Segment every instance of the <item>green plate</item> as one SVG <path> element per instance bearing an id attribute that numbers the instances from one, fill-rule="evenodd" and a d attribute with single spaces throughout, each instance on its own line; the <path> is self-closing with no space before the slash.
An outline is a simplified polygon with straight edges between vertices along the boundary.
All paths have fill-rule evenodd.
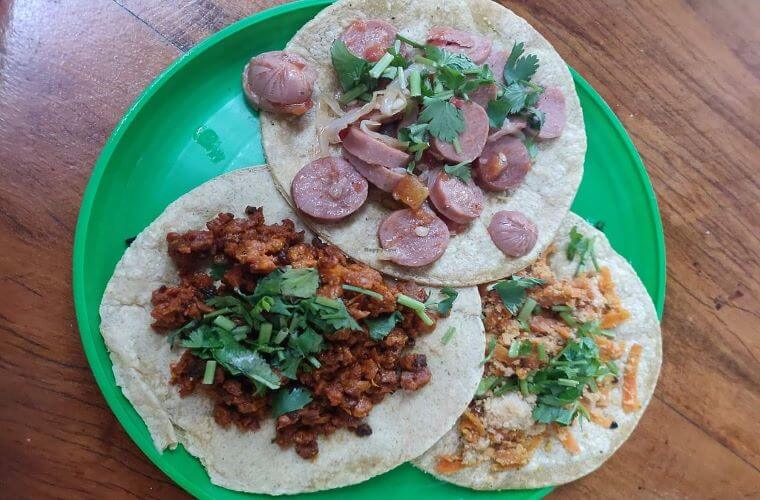
<path id="1" fill-rule="evenodd" d="M 247 60 L 254 54 L 282 48 L 295 32 L 330 2 L 326 0 L 309 0 L 276 7 L 241 21 L 208 38 L 177 60 L 143 92 L 121 120 L 103 149 L 85 193 L 77 225 L 73 258 L 73 287 L 78 324 L 84 349 L 98 384 L 114 414 L 141 450 L 176 483 L 197 497 L 230 499 L 252 497 L 212 485 L 202 465 L 182 448 L 161 454 L 154 448 L 146 427 L 115 383 L 111 363 L 99 331 L 98 307 L 106 284 L 125 249 L 125 240 L 143 230 L 169 203 L 192 188 L 224 172 L 264 162 L 257 116 L 245 105 L 240 86 L 240 73 Z M 632 262 L 661 313 L 665 288 L 665 253 L 661 223 L 653 191 L 639 156 L 619 121 L 600 97 L 580 75 L 573 73 L 584 112 L 589 145 L 584 179 L 572 209 L 588 219 L 606 221 L 605 230 L 615 248 Z M 361 484 L 343 489 L 339 493 L 362 495 L 366 498 L 413 497 L 526 499 L 543 497 L 550 489 L 498 492 L 475 492 L 435 480 L 406 464 L 388 473 Z M 312 498 L 330 498 L 335 492 L 311 494 Z"/>

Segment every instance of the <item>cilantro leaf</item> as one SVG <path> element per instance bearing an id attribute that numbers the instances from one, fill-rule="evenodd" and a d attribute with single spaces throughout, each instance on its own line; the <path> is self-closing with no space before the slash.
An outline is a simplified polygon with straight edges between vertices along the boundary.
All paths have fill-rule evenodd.
<path id="1" fill-rule="evenodd" d="M 214 281 L 221 280 L 228 269 L 227 265 L 221 264 L 213 264 L 208 272 Z"/>
<path id="2" fill-rule="evenodd" d="M 322 350 L 324 343 L 323 337 L 313 331 L 311 328 L 307 328 L 301 335 L 291 335 L 289 338 L 289 346 L 301 353 L 304 357 L 313 354 L 320 352 Z"/>
<path id="3" fill-rule="evenodd" d="M 445 100 L 425 98 L 422 111 L 419 116 L 419 121 L 429 125 L 428 130 L 430 134 L 446 142 L 452 143 L 464 131 L 465 127 L 464 117 L 462 112 L 450 102 Z"/>
<path id="4" fill-rule="evenodd" d="M 504 72 L 504 79 L 508 85 L 518 81 L 529 81 L 538 69 L 539 58 L 532 54 L 523 57 L 524 47 L 524 43 L 519 43 L 515 43 L 505 65 Z"/>
<path id="5" fill-rule="evenodd" d="M 504 305 L 512 315 L 516 315 L 525 298 L 527 289 L 544 284 L 544 281 L 537 278 L 526 278 L 512 275 L 511 279 L 499 281 L 494 285 L 493 289 L 497 291 Z"/>
<path id="6" fill-rule="evenodd" d="M 525 105 L 527 94 L 525 88 L 519 83 L 515 82 L 507 86 L 504 90 L 504 92 L 501 98 L 505 101 L 508 110 L 508 114 L 517 114 Z"/>
<path id="7" fill-rule="evenodd" d="M 490 339 L 487 347 L 487 351 L 486 355 L 482 361 L 480 362 L 478 366 L 483 366 L 493 357 L 495 350 L 496 342 L 496 338 L 495 336 Z"/>
<path id="8" fill-rule="evenodd" d="M 219 348 L 223 345 L 218 336 L 213 330 L 204 325 L 202 327 L 192 331 L 187 339 L 182 341 L 180 345 L 185 348 L 194 349 Z"/>
<path id="9" fill-rule="evenodd" d="M 271 409 L 272 417 L 277 418 L 284 414 L 301 409 L 313 400 L 310 390 L 303 387 L 295 387 L 289 391 L 286 389 L 279 389 L 272 398 Z"/>
<path id="10" fill-rule="evenodd" d="M 361 83 L 364 76 L 369 70 L 369 63 L 363 59 L 356 56 L 350 52 L 342 40 L 336 39 L 333 43 L 330 51 L 333 66 L 337 74 L 339 82 L 344 92 L 349 90 L 355 87 Z"/>
<path id="11" fill-rule="evenodd" d="M 548 424 L 554 422 L 567 426 L 571 424 L 575 415 L 575 410 L 562 407 L 550 406 L 545 404 L 539 403 L 534 408 L 532 412 L 532 416 L 535 421 L 539 423 Z"/>
<path id="12" fill-rule="evenodd" d="M 593 236 L 585 236 L 577 230 L 577 225 L 570 230 L 569 237 L 569 242 L 566 251 L 566 258 L 571 261 L 578 257 L 579 263 L 575 274 L 578 275 L 581 271 L 586 269 L 587 265 L 587 259 L 591 260 L 596 270 L 599 271 L 599 266 L 596 258 L 594 246 L 596 238 Z"/>
<path id="13" fill-rule="evenodd" d="M 458 53 L 450 52 L 435 46 L 430 45 L 426 45 L 424 49 L 427 58 L 435 62 L 438 67 L 445 67 L 455 71 L 462 72 L 479 71 L 480 67 L 476 64 L 466 55 L 462 53 Z"/>
<path id="14" fill-rule="evenodd" d="M 445 287 L 441 290 L 441 294 L 445 296 L 446 298 L 437 303 L 437 312 L 443 316 L 448 316 L 453 306 L 454 302 L 458 296 L 458 292 L 454 289 L 450 287 Z"/>
<path id="15" fill-rule="evenodd" d="M 444 171 L 449 175 L 458 179 L 463 183 L 467 183 L 472 179 L 471 167 L 469 162 L 462 162 L 455 165 L 444 165 Z"/>
<path id="16" fill-rule="evenodd" d="M 223 347 L 211 350 L 213 357 L 233 375 L 243 375 L 271 389 L 276 389 L 280 387 L 280 379 L 272 370 L 268 363 L 256 352 L 243 346 L 235 340 L 231 335 L 228 334 L 221 337 Z"/>
<path id="17" fill-rule="evenodd" d="M 369 336 L 374 340 L 382 340 L 392 331 L 398 321 L 402 319 L 403 317 L 399 311 L 394 311 L 393 313 L 386 316 L 375 319 L 370 319 L 366 320 L 369 332 Z"/>
<path id="18" fill-rule="evenodd" d="M 317 270 L 312 268 L 289 269 L 282 274 L 280 286 L 281 294 L 286 297 L 290 297 L 307 298 L 315 295 L 319 284 L 319 276 Z"/>
<path id="19" fill-rule="evenodd" d="M 505 99 L 494 99 L 489 101 L 486 109 L 489 120 L 490 127 L 498 129 L 502 127 L 511 106 L 511 104 Z"/>
<path id="20" fill-rule="evenodd" d="M 534 138 L 527 136 L 522 141 L 527 150 L 529 155 L 531 159 L 535 158 L 538 152 L 537 146 L 536 146 Z"/>

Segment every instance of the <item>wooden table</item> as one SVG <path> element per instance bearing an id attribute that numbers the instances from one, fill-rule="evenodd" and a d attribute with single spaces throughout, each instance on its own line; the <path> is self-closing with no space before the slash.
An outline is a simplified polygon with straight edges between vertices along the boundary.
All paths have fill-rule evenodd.
<path id="1" fill-rule="evenodd" d="M 760 2 L 756 0 L 682 0 L 597 2 L 590 0 L 531 0 L 505 2 L 541 30 L 568 62 L 587 78 L 622 120 L 643 157 L 658 196 L 668 247 L 668 290 L 663 328 L 665 359 L 655 398 L 631 439 L 597 473 L 557 490 L 557 495 L 581 498 L 675 497 L 758 497 L 760 493 L 760 365 L 760 68 Z M 0 336 L 0 495 L 6 498 L 77 497 L 179 498 L 187 496 L 146 459 L 120 427 L 100 395 L 83 354 L 75 323 L 70 281 L 72 238 L 81 197 L 96 157 L 118 119 L 140 91 L 172 61 L 204 37 L 245 16 L 280 2 L 273 0 L 82 0 L 75 2 L 35 0 L 0 0 Z"/>

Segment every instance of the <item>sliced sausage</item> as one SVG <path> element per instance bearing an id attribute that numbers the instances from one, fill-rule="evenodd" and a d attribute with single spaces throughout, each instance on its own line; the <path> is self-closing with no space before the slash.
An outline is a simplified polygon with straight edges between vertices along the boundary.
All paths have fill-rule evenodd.
<path id="1" fill-rule="evenodd" d="M 496 84 L 491 84 L 487 85 L 481 85 L 474 91 L 468 94 L 469 99 L 479 105 L 485 110 L 487 110 L 489 101 L 496 99 L 498 88 Z"/>
<path id="2" fill-rule="evenodd" d="M 548 87 L 540 96 L 536 105 L 538 109 L 544 112 L 544 120 L 538 134 L 538 138 L 543 139 L 549 139 L 559 137 L 564 129 L 566 119 L 565 98 L 561 90 L 556 87 Z"/>
<path id="3" fill-rule="evenodd" d="M 527 128 L 527 122 L 525 118 L 519 117 L 506 117 L 500 129 L 491 129 L 491 134 L 488 138 L 487 143 L 493 142 L 506 135 L 510 135 Z"/>
<path id="4" fill-rule="evenodd" d="M 477 218 L 483 210 L 484 202 L 484 194 L 471 178 L 466 184 L 442 171 L 437 176 L 430 190 L 429 196 L 436 209 L 444 216 L 459 224 L 466 224 Z"/>
<path id="5" fill-rule="evenodd" d="M 509 56 L 509 52 L 507 51 L 492 50 L 485 63 L 489 66 L 494 76 L 495 81 L 502 84 L 505 82 L 504 77 L 504 69 L 506 65 L 506 62 Z"/>
<path id="6" fill-rule="evenodd" d="M 481 64 L 486 61 L 491 51 L 492 43 L 488 38 L 450 27 L 434 26 L 428 32 L 428 43 L 454 53 L 462 53 L 466 55 L 476 64 Z"/>
<path id="7" fill-rule="evenodd" d="M 478 164 L 475 170 L 478 185 L 485 190 L 496 192 L 518 187 L 530 169 L 530 155 L 521 140 L 512 136 L 504 136 L 492 142 L 488 142 L 478 160 Z"/>
<path id="8" fill-rule="evenodd" d="M 350 162 L 359 173 L 371 183 L 383 191 L 388 192 L 392 192 L 400 180 L 406 175 L 404 169 L 391 170 L 382 166 L 369 164 L 360 159 L 352 154 L 344 148 L 342 152 L 344 158 Z"/>
<path id="9" fill-rule="evenodd" d="M 433 137 L 431 142 L 437 153 L 445 159 L 457 163 L 474 161 L 481 153 L 487 140 L 489 129 L 489 121 L 486 111 L 476 103 L 455 98 L 450 102 L 462 111 L 464 116 L 465 128 L 458 138 L 461 152 L 457 152 L 455 146 L 440 139 Z"/>
<path id="10" fill-rule="evenodd" d="M 403 266 L 415 267 L 427 265 L 439 259 L 445 251 L 450 238 L 448 226 L 428 208 L 424 206 L 418 210 L 406 209 L 394 211 L 380 224 L 378 235 L 381 246 L 391 261 Z"/>
<path id="11" fill-rule="evenodd" d="M 488 232 L 495 245 L 506 255 L 512 257 L 520 257 L 528 254 L 535 244 L 537 240 L 538 231 L 533 221 L 519 211 L 500 211 L 495 213 L 488 227 Z"/>
<path id="12" fill-rule="evenodd" d="M 248 101 L 254 108 L 271 112 L 301 115 L 313 106 L 311 98 L 317 74 L 299 55 L 285 51 L 273 51 L 263 53 L 251 59 L 244 69 L 242 77 L 244 92 Z"/>
<path id="13" fill-rule="evenodd" d="M 371 62 L 375 62 L 379 60 L 388 48 L 394 44 L 397 31 L 393 25 L 383 20 L 372 19 L 368 20 L 356 20 L 352 22 L 340 36 L 339 39 L 343 41 L 350 52 L 359 57 Z"/>
<path id="14" fill-rule="evenodd" d="M 370 136 L 356 127 L 350 127 L 345 135 L 342 139 L 342 144 L 345 150 L 355 157 L 371 165 L 378 165 L 390 169 L 404 167 L 408 164 L 411 158 L 408 154 L 380 141 Z"/>
<path id="15" fill-rule="evenodd" d="M 354 168 L 348 161 L 339 157 L 326 157 L 318 159 L 306 164 L 295 176 L 291 186 L 291 195 L 297 208 L 308 215 L 324 222 L 332 222 L 345 218 L 362 206 L 368 195 L 368 183 Z"/>

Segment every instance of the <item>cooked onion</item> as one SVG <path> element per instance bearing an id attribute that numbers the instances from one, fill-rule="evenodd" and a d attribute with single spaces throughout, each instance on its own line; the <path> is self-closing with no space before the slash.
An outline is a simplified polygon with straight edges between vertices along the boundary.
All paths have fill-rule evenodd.
<path id="1" fill-rule="evenodd" d="M 363 119 L 360 122 L 359 128 L 369 136 L 382 142 L 394 148 L 401 150 L 405 150 L 406 143 L 404 143 L 390 136 L 380 133 L 376 131 L 382 124 L 376 121 Z"/>
<path id="2" fill-rule="evenodd" d="M 508 118 L 506 118 L 501 128 L 495 132 L 488 136 L 487 141 L 491 142 L 500 138 L 506 135 L 512 135 L 516 134 L 526 126 L 524 122 L 520 121 L 513 121 Z"/>

